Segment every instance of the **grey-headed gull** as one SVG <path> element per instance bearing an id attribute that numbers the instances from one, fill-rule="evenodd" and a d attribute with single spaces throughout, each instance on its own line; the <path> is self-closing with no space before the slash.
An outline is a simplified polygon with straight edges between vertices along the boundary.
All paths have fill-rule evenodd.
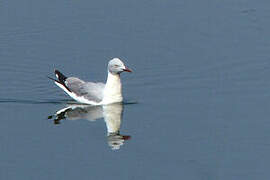
<path id="1" fill-rule="evenodd" d="M 66 107 L 57 111 L 54 115 L 49 116 L 48 119 L 53 119 L 55 124 L 60 124 L 64 119 L 69 120 L 77 120 L 84 119 L 88 120 L 92 122 L 96 121 L 96 120 L 104 118 L 105 124 L 106 122 L 107 132 L 107 140 L 108 144 L 112 149 L 113 150 L 118 150 L 123 145 L 125 141 L 130 139 L 131 137 L 132 136 L 120 134 L 120 128 L 123 116 L 123 104 L 121 103 L 115 103 L 110 105 L 102 106 L 95 106 L 80 104 L 70 104 Z"/>
<path id="2" fill-rule="evenodd" d="M 121 73 L 125 71 L 128 72 L 133 72 L 126 67 L 122 61 L 118 58 L 113 58 L 115 59 L 110 60 L 108 64 L 108 74 L 106 84 L 99 82 L 86 82 L 78 78 L 74 77 L 67 77 L 57 70 L 55 70 L 55 74 L 58 80 L 53 79 L 56 85 L 62 89 L 71 97 L 75 100 L 81 103 L 95 105 L 103 105 L 121 102 L 123 101 L 122 90 L 122 86 L 120 76 Z"/>

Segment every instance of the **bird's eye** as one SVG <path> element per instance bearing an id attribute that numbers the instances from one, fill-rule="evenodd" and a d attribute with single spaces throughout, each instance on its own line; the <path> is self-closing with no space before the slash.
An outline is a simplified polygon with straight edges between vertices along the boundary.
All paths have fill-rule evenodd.
<path id="1" fill-rule="evenodd" d="M 119 67 L 119 65 L 114 65 L 115 68 Z"/>

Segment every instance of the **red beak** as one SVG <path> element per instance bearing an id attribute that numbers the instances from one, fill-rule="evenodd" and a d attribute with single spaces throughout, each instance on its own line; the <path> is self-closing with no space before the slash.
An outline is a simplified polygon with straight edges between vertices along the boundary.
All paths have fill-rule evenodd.
<path id="1" fill-rule="evenodd" d="M 123 69 L 123 71 L 130 72 L 132 72 L 132 70 L 126 67 L 127 68 Z"/>

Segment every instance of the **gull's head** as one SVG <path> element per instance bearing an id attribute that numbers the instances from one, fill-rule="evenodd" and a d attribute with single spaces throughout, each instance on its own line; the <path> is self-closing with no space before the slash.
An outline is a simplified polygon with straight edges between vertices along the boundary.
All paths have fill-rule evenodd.
<path id="1" fill-rule="evenodd" d="M 128 72 L 132 72 L 131 70 L 126 67 L 122 61 L 118 58 L 113 58 L 113 59 L 109 61 L 108 66 L 108 71 L 113 74 L 120 74 L 120 73 L 125 71 Z"/>

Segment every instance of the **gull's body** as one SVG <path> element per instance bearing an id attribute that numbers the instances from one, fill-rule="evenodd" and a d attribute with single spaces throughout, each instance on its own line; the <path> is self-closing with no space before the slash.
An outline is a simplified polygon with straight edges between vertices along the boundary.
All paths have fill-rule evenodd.
<path id="1" fill-rule="evenodd" d="M 115 58 L 108 62 L 108 74 L 106 84 L 99 82 L 98 83 L 92 82 L 86 82 L 78 78 L 74 77 L 67 77 L 63 75 L 59 70 L 55 70 L 55 74 L 58 80 L 54 80 L 56 85 L 62 89 L 71 97 L 75 100 L 81 103 L 95 105 L 103 105 L 121 102 L 123 101 L 122 92 L 122 86 L 120 77 L 120 73 L 124 71 L 131 72 L 124 64 L 119 58 Z"/>

